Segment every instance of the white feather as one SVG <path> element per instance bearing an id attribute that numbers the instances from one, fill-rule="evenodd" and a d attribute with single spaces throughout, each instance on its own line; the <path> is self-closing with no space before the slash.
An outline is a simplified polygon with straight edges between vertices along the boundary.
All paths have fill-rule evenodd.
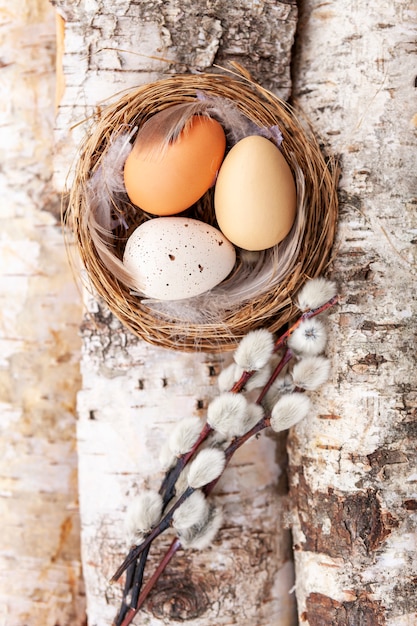
<path id="1" fill-rule="evenodd" d="M 177 301 L 141 300 L 141 305 L 150 308 L 152 315 L 158 315 L 163 319 L 176 319 L 183 324 L 188 323 L 217 324 L 223 320 L 226 312 L 237 309 L 249 301 L 275 289 L 294 267 L 305 231 L 306 199 L 304 176 L 293 155 L 291 160 L 297 191 L 297 209 L 295 222 L 290 232 L 282 242 L 272 248 L 255 255 L 242 251 L 239 255 L 239 260 L 229 278 L 210 291 L 195 297 Z M 125 192 L 123 177 L 123 165 L 131 148 L 130 139 L 134 131 L 120 134 L 103 153 L 100 164 L 86 188 L 88 224 L 90 234 L 98 255 L 105 266 L 113 276 L 127 286 L 133 295 L 143 298 L 140 287 L 115 253 L 113 229 L 115 220 L 122 222 L 125 216 L 117 214 L 117 195 Z M 278 147 L 283 139 L 276 125 L 269 128 L 259 127 L 241 112 L 231 100 L 200 94 L 199 99 L 170 107 L 150 117 L 140 128 L 135 141 L 137 147 L 144 141 L 150 142 L 155 150 L 163 150 L 184 130 L 193 115 L 209 115 L 217 119 L 224 127 L 228 137 L 229 145 L 248 135 L 258 134 L 272 139 Z"/>
<path id="2" fill-rule="evenodd" d="M 169 446 L 171 451 L 174 455 L 179 456 L 191 450 L 196 441 L 197 441 L 202 429 L 202 423 L 200 419 L 196 417 L 188 417 L 190 418 L 185 418 L 178 422 L 170 434 L 168 441 Z"/>
<path id="3" fill-rule="evenodd" d="M 256 255 L 245 253 L 239 255 L 239 261 L 229 277 L 212 290 L 195 297 L 182 300 L 170 301 L 162 301 L 151 299 L 142 300 L 141 304 L 148 306 L 154 313 L 159 313 L 162 318 L 177 319 L 184 323 L 198 323 L 217 324 L 223 320 L 226 311 L 237 309 L 249 301 L 275 289 L 290 272 L 294 266 L 302 243 L 305 230 L 307 196 L 306 198 L 304 175 L 297 163 L 292 162 L 297 190 L 297 206 L 296 219 L 290 232 L 284 240 L 277 245 Z"/>
<path id="4" fill-rule="evenodd" d="M 290 428 L 307 416 L 310 409 L 310 399 L 303 393 L 294 392 L 294 393 L 283 395 L 274 406 L 271 413 L 271 427 L 276 433 Z"/>
<path id="5" fill-rule="evenodd" d="M 335 283 L 322 277 L 317 277 L 317 278 L 310 280 L 302 287 L 297 296 L 296 301 L 297 306 L 303 311 L 312 310 L 318 308 L 333 298 L 337 293 L 337 287 Z"/>
<path id="6" fill-rule="evenodd" d="M 128 286 L 132 287 L 134 283 L 132 276 L 115 253 L 115 239 L 112 230 L 119 220 L 123 224 L 123 215 L 117 215 L 115 210 L 117 194 L 125 193 L 123 174 L 123 168 L 127 157 L 131 150 L 130 139 L 132 133 L 122 133 L 110 142 L 109 146 L 103 153 L 99 165 L 90 179 L 85 189 L 86 207 L 86 214 L 89 234 L 100 258 L 105 266 L 115 277 Z"/>
<path id="7" fill-rule="evenodd" d="M 129 545 L 138 545 L 144 537 L 161 518 L 163 504 L 161 495 L 155 491 L 148 490 L 142 493 L 132 500 L 129 504 L 125 521 L 125 528 L 127 539 Z"/>
<path id="8" fill-rule="evenodd" d="M 247 409 L 247 401 L 243 395 L 230 392 L 224 392 L 213 400 L 209 405 L 207 411 L 207 421 L 213 429 L 217 431 L 226 438 L 240 435 L 245 432 L 244 427 L 245 414 Z"/>
<path id="9" fill-rule="evenodd" d="M 289 348 L 296 354 L 313 356 L 318 355 L 323 352 L 326 346 L 327 338 L 326 330 L 322 322 L 316 318 L 313 318 L 302 321 L 290 336 L 287 343 Z"/>
<path id="10" fill-rule="evenodd" d="M 209 513 L 206 520 L 202 523 L 188 529 L 179 535 L 182 546 L 187 549 L 203 550 L 210 546 L 217 534 L 223 522 L 223 514 L 221 508 L 213 505 L 209 508 Z"/>
<path id="11" fill-rule="evenodd" d="M 255 371 L 259 370 L 265 366 L 273 353 L 274 343 L 272 334 L 267 329 L 259 329 L 250 332 L 242 339 L 235 352 L 234 357 L 235 362 L 246 371 Z"/>
<path id="12" fill-rule="evenodd" d="M 278 147 L 282 144 L 283 137 L 277 125 L 269 127 L 264 127 L 260 126 L 243 114 L 233 101 L 227 98 L 219 97 L 206 94 L 203 92 L 198 92 L 197 96 L 199 100 L 207 105 L 207 109 L 211 115 L 219 121 L 225 129 L 229 145 L 233 145 L 248 135 L 259 135 L 272 140 Z"/>
<path id="13" fill-rule="evenodd" d="M 173 525 L 177 531 L 183 531 L 202 522 L 207 519 L 209 506 L 205 496 L 201 490 L 197 490 L 177 508 L 173 515 Z"/>
<path id="14" fill-rule="evenodd" d="M 200 451 L 196 457 L 189 466 L 188 475 L 188 485 L 194 489 L 198 489 L 210 483 L 221 475 L 224 469 L 226 461 L 224 452 L 215 448 L 208 448 Z"/>
<path id="15" fill-rule="evenodd" d="M 324 357 L 316 356 L 302 358 L 293 368 L 291 374 L 293 382 L 295 386 L 305 390 L 311 391 L 315 390 L 328 380 L 330 372 L 330 360 Z"/>
<path id="16" fill-rule="evenodd" d="M 170 144 L 174 143 L 182 133 L 186 133 L 194 116 L 204 116 L 209 117 L 207 103 L 198 100 L 194 100 L 169 106 L 162 110 L 154 114 L 143 123 L 138 132 L 133 147 L 133 151 L 140 151 L 142 155 L 146 154 L 155 157 L 164 153 Z"/>

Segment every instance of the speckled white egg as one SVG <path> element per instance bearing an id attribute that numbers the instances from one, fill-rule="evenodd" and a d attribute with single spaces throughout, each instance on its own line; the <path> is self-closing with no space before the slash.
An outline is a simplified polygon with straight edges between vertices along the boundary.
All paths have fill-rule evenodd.
<path id="1" fill-rule="evenodd" d="M 163 217 L 149 220 L 140 225 L 128 239 L 124 252 L 123 263 L 134 278 L 138 290 L 148 297 L 163 300 L 177 300 L 196 296 L 213 288 L 225 279 L 233 268 L 236 258 L 235 248 L 219 230 L 203 222 L 194 219 L 181 217 Z"/>

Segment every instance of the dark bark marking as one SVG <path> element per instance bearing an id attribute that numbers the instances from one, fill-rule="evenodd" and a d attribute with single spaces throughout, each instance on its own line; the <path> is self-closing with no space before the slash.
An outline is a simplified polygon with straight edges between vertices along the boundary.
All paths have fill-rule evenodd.
<path id="1" fill-rule="evenodd" d="M 311 593 L 306 600 L 306 610 L 302 616 L 302 620 L 307 621 L 310 626 L 322 626 L 326 625 L 349 626 L 383 626 L 386 622 L 384 609 L 379 601 L 371 600 L 365 592 L 360 592 L 354 601 L 346 602 L 340 602 L 322 594 L 318 593 Z"/>
<path id="2" fill-rule="evenodd" d="M 408 458 L 406 454 L 399 450 L 392 450 L 385 448 L 379 448 L 372 453 L 366 456 L 372 469 L 375 470 L 380 471 L 381 468 L 386 465 L 406 463 L 408 462 Z"/>
<path id="3" fill-rule="evenodd" d="M 379 355 L 374 353 L 369 353 L 362 358 L 357 361 L 358 364 L 361 364 L 369 366 L 373 366 L 377 368 L 382 364 L 386 363 L 387 361 L 383 355 Z"/>
<path id="4" fill-rule="evenodd" d="M 404 327 L 404 324 L 398 323 L 382 323 L 378 324 L 372 320 L 366 320 L 361 324 L 360 330 L 365 331 L 369 331 L 373 332 L 383 330 L 397 330 Z"/>
<path id="5" fill-rule="evenodd" d="M 383 510 L 377 491 L 370 489 L 352 494 L 339 493 L 330 488 L 327 493 L 311 491 L 306 481 L 301 468 L 298 470 L 298 482 L 291 479 L 290 497 L 294 503 L 294 509 L 297 510 L 301 528 L 306 540 L 301 546 L 302 550 L 326 554 L 333 558 L 351 558 L 353 552 L 364 553 L 367 557 L 380 547 L 395 527 L 399 525 L 398 521 L 389 511 Z M 331 532 L 323 532 L 323 520 L 331 519 Z M 297 468 L 289 468 L 293 472 Z"/>
<path id="6" fill-rule="evenodd" d="M 332 413 L 330 414 L 318 414 L 317 417 L 319 419 L 336 420 L 341 419 L 341 416 L 336 414 L 332 414 Z"/>
<path id="7" fill-rule="evenodd" d="M 147 607 L 155 617 L 160 619 L 165 618 L 172 620 L 184 621 L 194 619 L 203 615 L 209 607 L 210 603 L 203 580 L 200 579 L 197 585 L 189 576 L 171 574 L 169 578 L 164 578 L 159 581 L 157 586 L 147 602 Z"/>
<path id="8" fill-rule="evenodd" d="M 213 365 L 209 365 L 208 368 L 208 373 L 209 377 L 212 377 L 217 376 L 218 372 L 218 368 L 215 368 L 217 367 Z"/>

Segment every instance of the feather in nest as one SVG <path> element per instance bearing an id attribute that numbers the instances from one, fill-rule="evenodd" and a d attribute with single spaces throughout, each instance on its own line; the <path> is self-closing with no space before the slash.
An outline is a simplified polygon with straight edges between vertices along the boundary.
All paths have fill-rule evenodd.
<path id="1" fill-rule="evenodd" d="M 290 232 L 285 239 L 276 246 L 267 250 L 259 252 L 252 252 L 240 251 L 238 265 L 228 279 L 210 291 L 186 300 L 168 301 L 161 301 L 153 299 L 143 299 L 141 303 L 164 316 L 192 323 L 220 323 L 226 311 L 237 309 L 246 302 L 276 288 L 288 273 L 294 268 L 300 248 L 305 228 L 306 201 L 304 177 L 300 167 L 294 163 L 294 167 L 297 190 L 297 208 L 296 219 Z"/>
<path id="2" fill-rule="evenodd" d="M 121 260 L 114 253 L 115 240 L 113 229 L 123 221 L 123 216 L 114 219 L 115 209 L 115 197 L 119 194 L 125 192 L 123 177 L 123 167 L 126 159 L 132 148 L 130 141 L 132 133 L 122 133 L 111 143 L 100 164 L 88 183 L 86 189 L 86 218 L 90 235 L 98 255 L 105 266 L 113 276 L 130 288 L 134 288 L 135 282 Z"/>
<path id="3" fill-rule="evenodd" d="M 297 163 L 293 162 L 297 191 L 297 213 L 295 222 L 290 232 L 282 242 L 273 248 L 257 253 L 239 252 L 237 264 L 229 278 L 210 291 L 195 297 L 180 301 L 161 301 L 146 298 L 115 252 L 115 241 L 114 228 L 123 223 L 123 217 L 117 210 L 117 195 L 126 192 L 123 177 L 123 169 L 125 161 L 132 148 L 131 138 L 137 133 L 133 147 L 147 141 L 151 150 L 163 151 L 185 131 L 192 117 L 196 115 L 210 116 L 220 122 L 225 130 L 229 148 L 245 136 L 257 134 L 272 140 L 279 147 L 283 138 L 278 127 L 261 128 L 242 113 L 230 99 L 210 96 L 200 92 L 194 101 L 171 106 L 149 118 L 141 128 L 118 134 L 103 154 L 99 166 L 92 176 L 86 189 L 88 228 L 98 255 L 111 274 L 130 289 L 132 293 L 143 299 L 141 303 L 163 316 L 191 323 L 220 323 L 226 310 L 231 310 L 277 286 L 293 267 L 298 253 L 304 230 L 305 218 L 305 194 L 303 173 Z"/>

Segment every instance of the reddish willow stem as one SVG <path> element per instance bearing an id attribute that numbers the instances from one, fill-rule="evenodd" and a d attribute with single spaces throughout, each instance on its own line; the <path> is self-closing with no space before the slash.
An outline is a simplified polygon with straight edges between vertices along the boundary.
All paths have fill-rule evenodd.
<path id="1" fill-rule="evenodd" d="M 155 584 L 176 552 L 181 546 L 180 540 L 176 537 L 156 570 L 143 589 L 135 609 L 131 608 L 120 626 L 128 626 L 141 607 Z M 338 301 L 338 296 L 336 295 L 319 307 L 304 312 L 291 326 L 285 333 L 278 338 L 274 345 L 274 353 L 283 346 L 287 340 L 304 320 L 309 319 L 327 310 Z M 210 425 L 205 424 L 199 437 L 191 450 L 179 458 L 177 464 L 169 476 L 169 482 L 175 484 L 176 479 L 200 446 L 213 430 Z M 249 439 L 270 425 L 270 416 L 262 418 L 250 431 L 241 437 L 235 439 L 226 450 L 226 466 L 237 449 Z M 284 367 L 293 356 L 291 350 L 287 349 L 282 358 L 274 370 L 270 378 L 262 390 L 256 402 L 260 404 L 268 391 Z M 244 371 L 239 379 L 233 386 L 230 391 L 237 394 L 242 391 L 245 385 L 256 371 Z M 207 496 L 217 483 L 221 476 L 204 487 L 204 492 Z M 132 563 L 135 550 L 132 550 L 124 561 L 125 565 L 129 558 Z M 121 566 L 111 580 L 113 583 L 121 574 Z M 160 491 L 164 490 L 165 483 L 168 479 L 167 474 Z"/>
<path id="2" fill-rule="evenodd" d="M 335 304 L 338 300 L 338 295 L 336 295 L 328 301 L 319 307 L 305 311 L 291 326 L 285 333 L 278 338 L 274 345 L 274 352 L 284 345 L 285 341 L 289 338 L 302 322 L 323 312 L 328 309 Z"/>
<path id="3" fill-rule="evenodd" d="M 190 451 L 182 455 L 178 460 L 176 464 L 166 475 L 160 489 L 160 493 L 164 494 L 164 506 L 170 500 L 173 494 L 173 488 L 179 475 L 188 463 L 199 447 L 207 438 L 213 430 L 207 422 L 204 426 L 200 435 Z M 337 295 L 319 307 L 304 312 L 296 322 L 282 335 L 277 340 L 274 345 L 274 352 L 284 345 L 285 342 L 302 322 L 323 312 L 332 306 L 337 302 L 338 297 Z M 292 355 L 287 352 L 283 355 L 285 360 L 280 362 L 267 383 L 257 401 L 260 404 L 273 383 L 276 379 L 283 368 L 290 359 Z M 243 372 L 239 380 L 235 382 L 230 391 L 234 393 L 238 393 L 242 391 L 246 384 L 255 373 L 255 369 Z"/>
<path id="4" fill-rule="evenodd" d="M 203 489 L 203 491 L 206 496 L 210 494 L 223 474 L 234 453 L 247 441 L 252 437 L 260 433 L 261 431 L 270 426 L 270 416 L 265 416 L 255 424 L 248 432 L 241 436 L 234 439 L 225 450 L 225 454 L 226 460 L 225 467 L 221 475 L 208 484 Z"/>
<path id="5" fill-rule="evenodd" d="M 110 584 L 116 582 L 124 572 L 140 555 L 151 542 L 166 530 L 168 529 L 171 524 L 175 511 L 180 507 L 182 503 L 190 497 L 196 490 L 194 487 L 188 486 L 182 494 L 165 515 L 139 545 L 134 547 L 129 553 L 123 562 L 110 580 Z"/>
<path id="6" fill-rule="evenodd" d="M 244 371 L 238 381 L 234 383 L 233 387 L 229 391 L 233 393 L 238 393 L 242 391 L 244 387 L 249 380 L 254 374 L 256 370 L 252 370 L 248 371 Z"/>
<path id="7" fill-rule="evenodd" d="M 182 547 L 181 542 L 179 538 L 175 538 L 156 569 L 143 588 L 138 600 L 136 608 L 130 608 L 123 621 L 120 626 L 129 626 L 136 615 L 142 607 L 149 594 L 159 578 L 165 570 L 170 561 L 178 550 Z"/>
<path id="8" fill-rule="evenodd" d="M 128 626 L 142 606 L 154 586 L 165 570 L 170 561 L 178 550 L 182 547 L 180 539 L 177 536 L 173 541 L 157 568 L 144 587 L 139 597 L 138 603 L 135 609 L 130 609 L 120 626 Z M 252 429 L 242 436 L 235 439 L 228 447 L 225 452 L 227 465 L 235 452 L 239 448 L 249 439 L 257 434 L 270 425 L 270 417 L 268 416 L 261 419 Z M 220 476 L 205 486 L 203 490 L 206 496 L 209 495 L 216 485 L 221 476 Z"/>
<path id="9" fill-rule="evenodd" d="M 262 390 L 258 397 L 256 401 L 257 404 L 261 404 L 262 401 L 272 385 L 278 377 L 285 365 L 289 362 L 293 355 L 292 351 L 289 349 L 287 349 L 277 366 L 275 368 L 271 376 Z"/>
<path id="10" fill-rule="evenodd" d="M 167 472 L 159 490 L 159 492 L 163 497 L 163 506 L 165 507 L 174 495 L 174 487 L 179 476 L 185 467 L 191 459 L 199 447 L 207 438 L 213 430 L 211 426 L 206 422 L 197 440 L 192 447 L 191 450 L 179 457 L 174 467 Z"/>

